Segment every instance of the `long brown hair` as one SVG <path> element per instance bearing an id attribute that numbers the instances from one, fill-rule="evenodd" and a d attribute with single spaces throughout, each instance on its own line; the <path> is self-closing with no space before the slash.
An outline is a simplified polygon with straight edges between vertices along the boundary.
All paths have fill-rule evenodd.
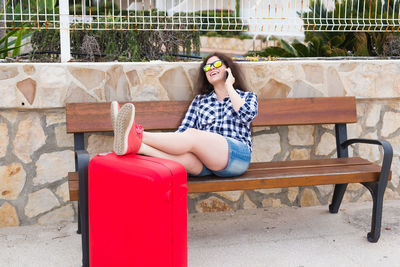
<path id="1" fill-rule="evenodd" d="M 208 82 L 205 72 L 204 73 L 203 68 L 206 64 L 209 58 L 215 56 L 222 60 L 227 68 L 230 68 L 233 75 L 235 79 L 235 83 L 233 85 L 234 89 L 239 89 L 243 91 L 248 91 L 243 75 L 238 64 L 234 63 L 232 59 L 228 56 L 222 53 L 215 52 L 208 55 L 203 61 L 199 69 L 198 80 L 196 84 L 195 91 L 198 94 L 208 94 L 214 90 L 213 86 Z"/>

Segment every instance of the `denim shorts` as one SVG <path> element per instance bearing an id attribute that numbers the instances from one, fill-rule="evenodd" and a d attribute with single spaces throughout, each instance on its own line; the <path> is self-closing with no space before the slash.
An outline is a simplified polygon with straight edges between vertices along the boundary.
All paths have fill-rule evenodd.
<path id="1" fill-rule="evenodd" d="M 206 176 L 214 174 L 221 177 L 227 177 L 238 176 L 244 173 L 248 168 L 250 163 L 251 157 L 251 153 L 247 145 L 235 139 L 229 137 L 225 137 L 227 141 L 229 153 L 228 158 L 228 164 L 226 168 L 222 170 L 217 171 L 213 171 L 209 169 L 205 166 L 203 166 L 203 170 L 199 174 L 195 175 L 190 176 L 197 177 Z"/>

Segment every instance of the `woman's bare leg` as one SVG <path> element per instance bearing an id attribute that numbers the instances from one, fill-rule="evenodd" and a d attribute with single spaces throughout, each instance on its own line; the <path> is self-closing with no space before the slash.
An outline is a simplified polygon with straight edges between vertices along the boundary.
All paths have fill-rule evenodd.
<path id="1" fill-rule="evenodd" d="M 149 156 L 155 157 L 172 160 L 178 162 L 183 165 L 188 173 L 195 175 L 199 174 L 202 170 L 203 168 L 203 164 L 194 154 L 190 153 L 191 152 L 179 155 L 171 155 L 143 143 L 142 144 L 138 153 L 141 154 Z"/>
<path id="2" fill-rule="evenodd" d="M 189 129 L 181 133 L 156 133 L 144 132 L 142 142 L 152 147 L 162 151 L 168 154 L 177 155 L 182 155 L 188 153 L 192 153 L 211 170 L 222 170 L 228 165 L 228 144 L 224 136 L 214 133 L 212 133 L 195 129 Z"/>

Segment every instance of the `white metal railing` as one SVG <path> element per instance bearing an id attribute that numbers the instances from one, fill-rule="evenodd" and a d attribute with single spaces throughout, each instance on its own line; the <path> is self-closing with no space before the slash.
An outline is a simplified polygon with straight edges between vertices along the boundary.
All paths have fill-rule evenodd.
<path id="1" fill-rule="evenodd" d="M 353 31 L 376 32 L 400 32 L 400 0 L 57 0 L 0 0 L 0 29 L 60 29 L 62 57 L 62 61 L 69 61 L 69 30 L 143 30 L 218 31 L 229 31 L 246 32 L 254 36 L 258 35 L 277 36 L 287 35 L 292 36 L 303 35 L 305 31 Z"/>
<path id="2" fill-rule="evenodd" d="M 244 31 L 255 34 L 276 35 L 295 35 L 305 31 L 400 31 L 400 15 L 399 0 L 252 0 L 68 0 L 0 0 L 2 12 L 0 28 L 60 29 L 60 6 L 67 4 L 69 8 L 64 10 L 69 12 L 63 15 L 68 17 L 69 27 L 74 30 L 165 30 Z"/>

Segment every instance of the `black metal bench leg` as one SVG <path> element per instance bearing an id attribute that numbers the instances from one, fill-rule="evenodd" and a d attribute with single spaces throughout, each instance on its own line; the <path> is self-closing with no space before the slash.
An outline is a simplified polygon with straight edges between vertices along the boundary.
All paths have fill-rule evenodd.
<path id="1" fill-rule="evenodd" d="M 77 218 L 78 224 L 77 234 L 81 234 L 81 223 L 80 206 L 79 199 L 78 202 L 78 214 Z"/>
<path id="2" fill-rule="evenodd" d="M 376 183 L 362 183 L 370 192 L 372 196 L 373 202 L 372 218 L 371 227 L 371 233 L 370 231 L 367 235 L 368 242 L 369 241 L 374 243 L 378 241 L 380 236 L 381 231 L 382 211 L 383 206 L 384 190 L 386 188 L 380 189 L 379 186 L 378 182 L 374 182 Z"/>
<path id="3" fill-rule="evenodd" d="M 76 151 L 75 156 L 76 154 L 76 166 L 78 166 L 79 176 L 79 218 L 81 226 L 80 226 L 82 242 L 82 263 L 84 267 L 89 267 L 89 238 L 88 205 L 88 172 L 89 156 L 86 151 Z"/>
<path id="4" fill-rule="evenodd" d="M 338 213 L 342 200 L 348 184 L 336 184 L 335 186 L 332 202 L 329 206 L 329 212 L 332 213 Z"/>

